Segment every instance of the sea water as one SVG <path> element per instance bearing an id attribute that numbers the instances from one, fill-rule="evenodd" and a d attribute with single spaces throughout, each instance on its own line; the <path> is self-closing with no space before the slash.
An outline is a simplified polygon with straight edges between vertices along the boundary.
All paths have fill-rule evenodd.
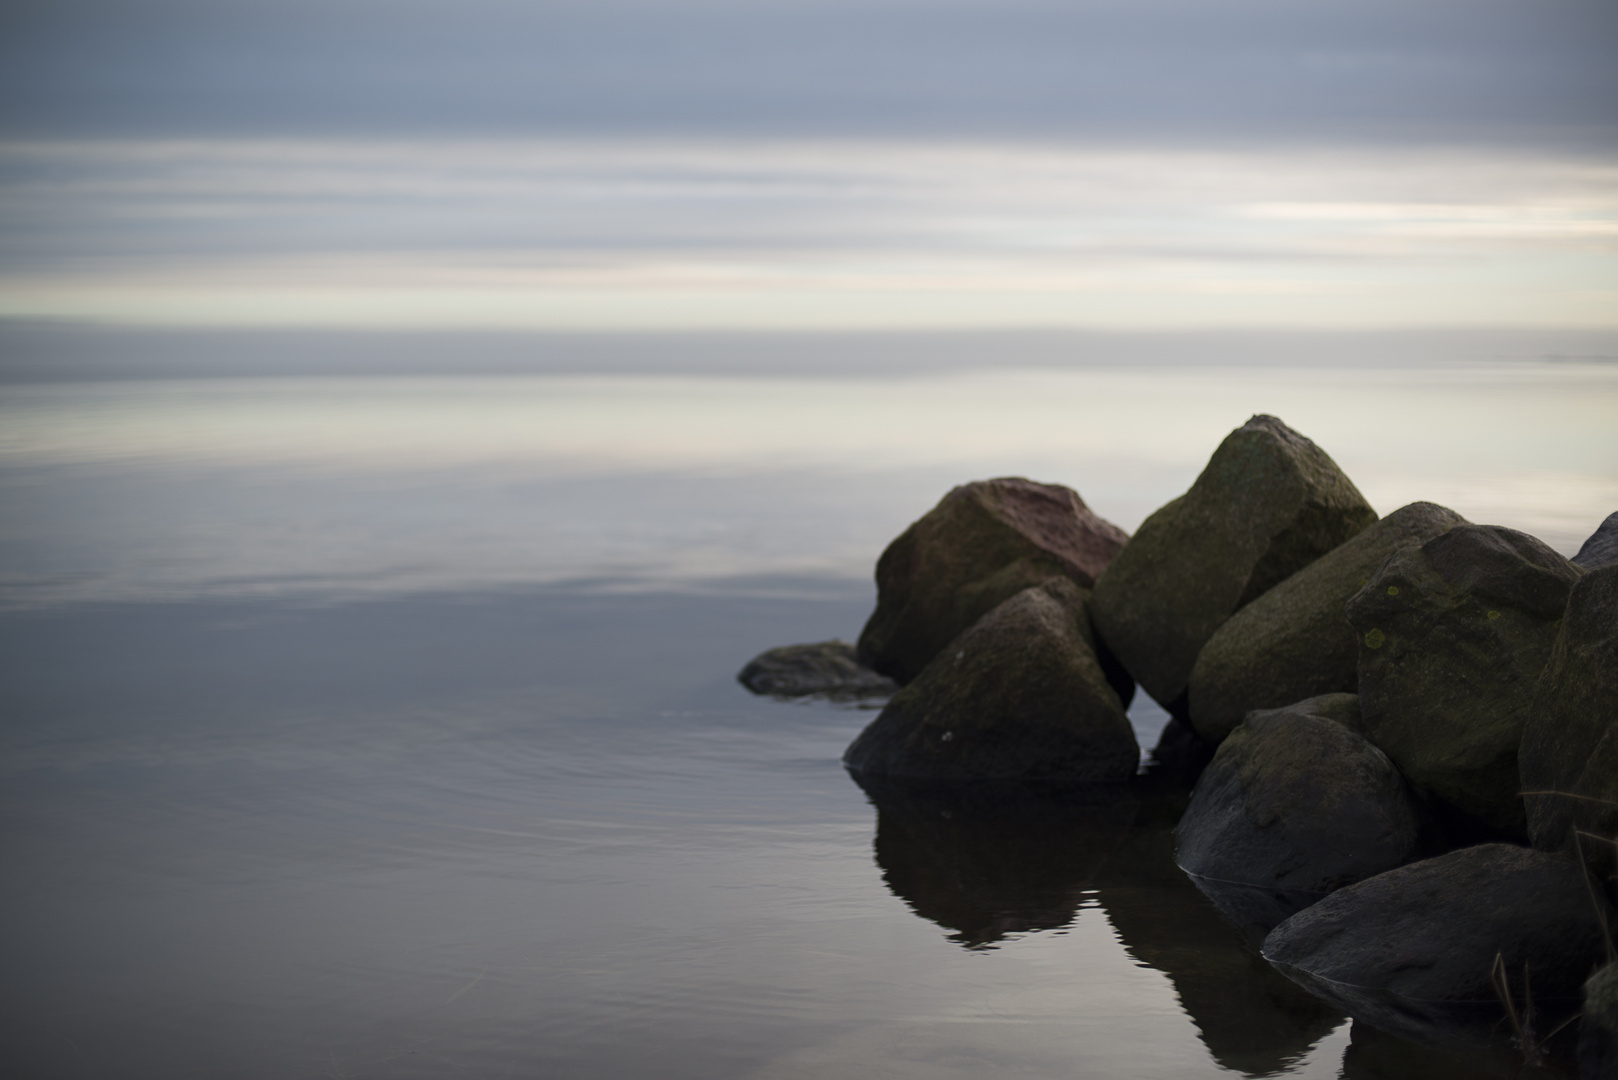
<path id="1" fill-rule="evenodd" d="M 1618 504 L 1618 366 L 1522 363 L 1417 367 L 981 370 L 918 376 L 590 376 L 214 379 L 31 384 L 0 387 L 0 849 L 0 1059 L 23 1076 L 1106 1077 L 1473 1075 L 1478 1063 L 1401 1044 L 1333 1012 L 1275 974 L 1172 865 L 1172 825 L 1185 796 L 1170 783 L 1061 799 L 864 791 L 839 766 L 840 752 L 874 713 L 859 706 L 753 698 L 733 678 L 764 647 L 856 635 L 872 603 L 871 567 L 882 546 L 956 482 L 1009 473 L 1075 486 L 1097 512 L 1129 529 L 1188 485 L 1221 437 L 1255 411 L 1274 413 L 1324 446 L 1383 514 L 1419 497 L 1538 535 L 1567 554 Z M 1166 717 L 1141 695 L 1131 713 L 1148 748 Z"/>

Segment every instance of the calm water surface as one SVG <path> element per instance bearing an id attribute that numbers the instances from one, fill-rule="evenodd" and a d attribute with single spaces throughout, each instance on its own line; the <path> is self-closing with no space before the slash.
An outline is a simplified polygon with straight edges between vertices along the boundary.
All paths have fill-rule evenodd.
<path id="1" fill-rule="evenodd" d="M 1161 779 L 1106 793 L 860 789 L 837 763 L 870 711 L 751 698 L 732 677 L 765 646 L 856 634 L 873 600 L 868 569 L 883 544 L 956 481 L 1010 472 L 1076 485 L 1099 512 L 1128 527 L 1188 484 L 1221 436 L 1256 410 L 1274 411 L 1332 451 L 1382 512 L 1426 496 L 1477 519 L 1528 528 L 1568 551 L 1618 502 L 1618 376 L 1604 367 L 1476 372 L 1053 372 L 931 380 L 277 380 L 16 387 L 0 389 L 0 800 L 1 898 L 0 1059 L 25 1076 L 1106 1077 L 1475 1075 L 1476 1063 L 1421 1052 L 1352 1025 L 1271 972 L 1173 866 L 1171 830 L 1184 793 Z M 1149 745 L 1165 717 L 1142 701 L 1134 720 Z"/>

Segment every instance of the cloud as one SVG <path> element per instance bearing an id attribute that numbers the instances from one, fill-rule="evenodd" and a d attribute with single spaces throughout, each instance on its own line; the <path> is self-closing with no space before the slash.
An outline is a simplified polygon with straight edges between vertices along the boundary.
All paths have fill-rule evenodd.
<path id="1" fill-rule="evenodd" d="M 245 3 L 215 0 L 54 0 L 9 4 L 0 27 L 0 130 L 15 135 L 644 135 L 1096 139 L 1130 142 L 1447 143 L 1603 148 L 1618 129 L 1618 11 L 1608 0 L 1430 0 L 1418 5 L 1392 0 L 1145 0 L 1129 3 L 1034 0 L 675 2 L 668 0 L 522 3 L 515 0 L 285 0 Z"/>
<path id="2" fill-rule="evenodd" d="M 871 140 L 516 140 L 303 140 L 38 142 L 0 145 L 0 315 L 171 324 L 558 329 L 818 329 L 990 327 L 1172 327 L 1613 326 L 1618 316 L 1618 160 L 1414 149 L 1347 152 L 1125 150 L 1029 144 Z"/>

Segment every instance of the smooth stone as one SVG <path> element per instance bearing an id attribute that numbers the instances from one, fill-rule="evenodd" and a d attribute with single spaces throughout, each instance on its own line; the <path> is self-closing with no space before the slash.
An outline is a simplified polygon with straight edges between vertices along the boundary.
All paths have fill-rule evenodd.
<path id="1" fill-rule="evenodd" d="M 1519 749 L 1519 769 L 1530 839 L 1540 849 L 1575 851 L 1574 828 L 1591 835 L 1580 844 L 1584 856 L 1608 879 L 1615 868 L 1612 839 L 1618 836 L 1618 568 L 1617 564 L 1593 570 L 1574 585 L 1547 663 L 1537 683 Z"/>
<path id="2" fill-rule="evenodd" d="M 1391 513 L 1279 583 L 1236 612 L 1213 635 L 1197 656 L 1188 689 L 1189 719 L 1202 738 L 1220 743 L 1251 710 L 1275 708 L 1327 693 L 1356 693 L 1358 684 L 1358 641 L 1344 614 L 1345 605 L 1395 551 L 1425 542 L 1450 528 L 1468 523 L 1459 514 L 1431 503 L 1415 502 Z"/>
<path id="3" fill-rule="evenodd" d="M 860 664 L 854 646 L 839 640 L 786 646 L 767 650 L 748 662 L 737 676 L 739 682 L 756 694 L 784 697 L 820 696 L 849 699 L 886 696 L 898 688 L 893 681 Z"/>
<path id="4" fill-rule="evenodd" d="M 1586 569 L 1591 570 L 1618 563 L 1618 512 L 1614 512 L 1607 517 L 1596 530 L 1583 544 L 1572 560 Z"/>
<path id="5" fill-rule="evenodd" d="M 1085 606 L 1086 594 L 1067 578 L 1056 578 L 1004 601 L 957 638 L 914 681 L 900 690 L 846 751 L 843 763 L 854 772 L 933 779 L 1055 779 L 1085 781 L 1125 781 L 1136 773 L 1140 753 L 1132 727 L 1093 650 Z"/>
<path id="6" fill-rule="evenodd" d="M 1098 635 L 1143 689 L 1174 715 L 1185 717 L 1187 686 L 1198 654 L 1228 617 L 1377 520 L 1376 512 L 1324 451 L 1274 417 L 1259 414 L 1225 438 L 1190 489 L 1152 514 L 1097 580 L 1091 611 Z"/>
<path id="7" fill-rule="evenodd" d="M 1016 478 L 1000 478 L 957 486 L 889 545 L 876 566 L 877 605 L 859 637 L 858 652 L 863 663 L 903 684 L 912 680 L 952 640 L 1001 602 L 1054 576 L 1065 577 L 1087 590 L 1129 538 L 1126 532 L 1094 514 L 1073 489 Z"/>
<path id="8" fill-rule="evenodd" d="M 1494 834 L 1527 839 L 1527 822 L 1519 793 L 1518 752 L 1538 678 L 1549 657 L 1570 590 L 1583 571 L 1533 536 L 1497 526 L 1460 525 L 1418 547 L 1399 550 L 1348 604 L 1347 615 L 1359 639 L 1359 685 L 1363 720 L 1370 737 L 1414 784 Z"/>
<path id="9" fill-rule="evenodd" d="M 1197 783 L 1190 804 L 1176 829 L 1178 865 L 1199 878 L 1316 897 L 1401 865 L 1423 854 L 1428 821 L 1421 805 L 1391 761 L 1358 732 L 1358 698 L 1352 694 L 1334 694 L 1309 699 L 1281 709 L 1253 711 L 1220 746 Z"/>
<path id="10" fill-rule="evenodd" d="M 1586 981 L 1577 1053 L 1581 1080 L 1611 1080 L 1618 1075 L 1618 962 L 1609 962 Z"/>
<path id="11" fill-rule="evenodd" d="M 1499 1019 L 1504 1010 L 1490 977 L 1497 955 L 1502 959 L 1512 997 L 1519 1009 L 1526 1003 L 1523 972 L 1527 970 L 1534 1002 L 1548 1009 L 1579 999 L 1584 982 L 1605 954 L 1602 932 L 1581 868 L 1569 858 L 1496 842 L 1472 847 L 1400 867 L 1338 890 L 1274 928 L 1263 944 L 1262 955 L 1292 980 L 1357 1018 L 1421 1038 L 1433 1028 L 1464 1030 L 1479 1013 Z"/>

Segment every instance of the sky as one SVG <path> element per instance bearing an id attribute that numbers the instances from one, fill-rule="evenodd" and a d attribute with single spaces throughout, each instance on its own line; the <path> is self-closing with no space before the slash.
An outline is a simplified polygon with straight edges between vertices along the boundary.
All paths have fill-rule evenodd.
<path id="1" fill-rule="evenodd" d="M 543 331 L 1414 329 L 1618 330 L 1618 6 L 1607 0 L 1317 0 L 1152 0 L 1130 3 L 950 0 L 774 2 L 287 0 L 274 2 L 16 1 L 0 9 L 0 319 L 151 326 Z"/>

